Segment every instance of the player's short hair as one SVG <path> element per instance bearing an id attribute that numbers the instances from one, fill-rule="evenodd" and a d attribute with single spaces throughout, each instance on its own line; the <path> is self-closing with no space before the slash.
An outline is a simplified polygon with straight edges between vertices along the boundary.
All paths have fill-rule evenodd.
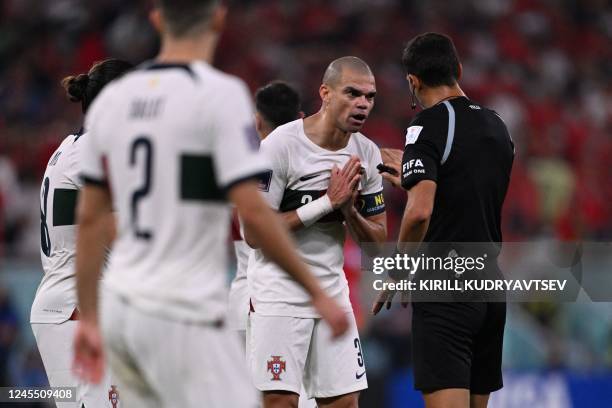
<path id="1" fill-rule="evenodd" d="M 255 102 L 257 110 L 269 124 L 275 128 L 298 118 L 300 113 L 301 105 L 300 97 L 297 91 L 287 83 L 282 81 L 273 81 L 257 90 L 255 94 Z"/>
<path id="2" fill-rule="evenodd" d="M 343 71 L 346 69 L 353 71 L 360 74 L 369 75 L 374 75 L 366 62 L 359 58 L 354 56 L 344 56 L 332 61 L 327 68 L 322 79 L 322 83 L 326 85 L 334 86 L 341 80 Z"/>
<path id="3" fill-rule="evenodd" d="M 108 83 L 122 75 L 127 71 L 133 68 L 133 64 L 124 60 L 114 59 L 108 59 L 102 61 L 96 62 L 91 68 L 88 73 L 84 73 L 65 77 L 61 82 L 65 90 L 70 101 L 81 103 L 84 114 L 95 98 L 104 87 Z"/>
<path id="4" fill-rule="evenodd" d="M 155 0 L 155 4 L 160 8 L 169 32 L 173 37 L 183 37 L 188 35 L 193 31 L 200 29 L 206 26 L 213 14 L 213 12 L 220 2 L 219 0 Z"/>
<path id="5" fill-rule="evenodd" d="M 444 85 L 453 86 L 457 81 L 459 77 L 459 59 L 454 45 L 450 37 L 437 33 L 429 32 L 414 37 L 406 46 L 402 55 L 402 63 L 408 74 L 416 75 L 426 86 L 433 87 Z"/>

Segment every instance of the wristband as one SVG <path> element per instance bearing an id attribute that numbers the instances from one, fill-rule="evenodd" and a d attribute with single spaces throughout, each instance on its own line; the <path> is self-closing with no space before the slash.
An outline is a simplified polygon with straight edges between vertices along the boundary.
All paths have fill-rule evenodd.
<path id="1" fill-rule="evenodd" d="M 333 208 L 330 200 L 327 194 L 311 202 L 300 207 L 296 211 L 297 215 L 300 220 L 305 227 L 309 227 L 321 218 L 329 213 L 333 212 Z"/>

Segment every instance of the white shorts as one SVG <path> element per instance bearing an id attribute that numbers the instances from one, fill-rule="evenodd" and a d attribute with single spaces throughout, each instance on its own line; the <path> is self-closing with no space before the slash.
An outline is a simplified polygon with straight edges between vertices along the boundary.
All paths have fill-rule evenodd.
<path id="1" fill-rule="evenodd" d="M 96 385 L 83 382 L 72 372 L 74 335 L 76 329 L 77 321 L 69 320 L 60 324 L 42 323 L 31 323 L 35 339 L 43 362 L 50 386 L 55 387 L 76 387 L 76 402 L 57 403 L 57 408 L 81 408 L 83 404 L 88 408 L 116 408 L 120 406 L 114 393 L 115 398 L 111 401 L 115 389 L 111 389 L 111 378 L 108 368 L 101 383 Z"/>
<path id="2" fill-rule="evenodd" d="M 123 404 L 130 408 L 244 407 L 248 408 L 261 405 L 261 397 L 250 381 L 236 332 L 210 324 L 191 324 L 168 319 L 145 313 L 135 308 L 115 294 L 110 294 L 102 300 L 102 328 L 109 362 L 120 389 Z"/>
<path id="3" fill-rule="evenodd" d="M 309 398 L 324 398 L 338 396 L 368 388 L 362 349 L 353 313 L 349 314 L 349 329 L 343 336 L 333 340 L 328 326 L 322 319 L 302 318 L 278 316 L 264 316 L 251 312 L 247 331 L 247 349 L 250 367 L 255 386 L 261 391 L 289 391 L 299 394 L 302 381 Z"/>

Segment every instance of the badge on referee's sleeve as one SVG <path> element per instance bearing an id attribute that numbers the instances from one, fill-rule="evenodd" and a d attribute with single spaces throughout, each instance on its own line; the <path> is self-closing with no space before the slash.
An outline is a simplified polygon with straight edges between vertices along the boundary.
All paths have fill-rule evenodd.
<path id="1" fill-rule="evenodd" d="M 423 128 L 423 126 L 411 126 L 407 128 L 406 134 L 405 145 L 412 144 L 414 144 L 417 140 Z"/>

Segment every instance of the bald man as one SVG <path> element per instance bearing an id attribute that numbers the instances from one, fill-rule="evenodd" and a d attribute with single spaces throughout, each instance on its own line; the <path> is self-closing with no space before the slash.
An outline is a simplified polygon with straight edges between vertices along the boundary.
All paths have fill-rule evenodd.
<path id="1" fill-rule="evenodd" d="M 293 231 L 299 253 L 329 294 L 343 307 L 351 324 L 349 332 L 333 341 L 329 328 L 316 312 L 306 294 L 293 280 L 289 279 L 257 249 L 250 258 L 247 274 L 252 305 L 247 336 L 250 367 L 256 387 L 264 393 L 264 407 L 297 407 L 302 379 L 309 398 L 315 398 L 319 407 L 358 407 L 359 392 L 367 387 L 364 359 L 349 296 L 349 290 L 343 268 L 343 246 L 347 228 L 356 242 L 383 243 L 386 239 L 386 219 L 381 176 L 375 167 L 382 162 L 378 146 L 359 132 L 371 112 L 376 92 L 374 76 L 366 63 L 357 57 L 343 57 L 332 62 L 326 70 L 319 92 L 322 102 L 320 110 L 312 116 L 290 122 L 275 129 L 261 144 L 261 151 L 268 157 L 271 167 L 261 188 L 269 204 L 282 215 L 289 229 Z"/>

